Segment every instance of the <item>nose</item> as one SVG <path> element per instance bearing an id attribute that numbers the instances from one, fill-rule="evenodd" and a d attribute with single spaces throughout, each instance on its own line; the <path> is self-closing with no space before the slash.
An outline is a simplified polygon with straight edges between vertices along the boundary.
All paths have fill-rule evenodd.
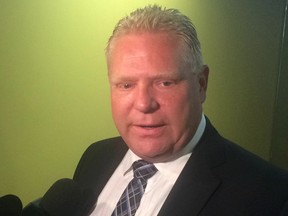
<path id="1" fill-rule="evenodd" d="M 146 114 L 148 113 L 152 113 L 158 109 L 159 108 L 159 104 L 156 99 L 152 87 L 146 86 L 139 86 L 138 89 L 137 93 L 135 97 L 134 105 L 135 109 L 141 112 Z"/>

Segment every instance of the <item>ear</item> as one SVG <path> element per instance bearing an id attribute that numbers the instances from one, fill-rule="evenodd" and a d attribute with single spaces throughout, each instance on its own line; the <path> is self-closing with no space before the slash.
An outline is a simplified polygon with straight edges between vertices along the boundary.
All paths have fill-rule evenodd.
<path id="1" fill-rule="evenodd" d="M 206 65 L 203 65 L 201 72 L 198 74 L 198 78 L 199 86 L 200 87 L 199 92 L 201 103 L 205 103 L 204 102 L 206 98 L 206 93 L 208 85 L 209 69 L 210 68 Z"/>

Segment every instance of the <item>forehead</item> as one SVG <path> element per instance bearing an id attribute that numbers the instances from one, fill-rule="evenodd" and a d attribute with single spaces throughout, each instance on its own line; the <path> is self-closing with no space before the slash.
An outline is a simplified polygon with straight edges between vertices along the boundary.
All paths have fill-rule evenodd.
<path id="1" fill-rule="evenodd" d="M 116 41 L 115 46 L 108 65 L 109 77 L 110 81 L 147 79 L 163 79 L 161 78 L 170 79 L 184 79 L 184 77 L 188 77 L 190 73 L 190 66 L 182 61 L 180 50 L 176 37 L 165 34 L 142 34 L 140 35 L 128 35 L 120 38 Z"/>
<path id="2" fill-rule="evenodd" d="M 135 33 L 131 34 L 125 35 L 119 37 L 114 40 L 112 44 L 108 61 L 108 66 L 110 67 L 116 64 L 117 66 L 125 64 L 133 64 L 142 63 L 142 67 L 145 63 L 154 64 L 152 63 L 159 64 L 163 63 L 165 65 L 174 64 L 179 62 L 181 54 L 180 49 L 179 42 L 176 36 L 172 34 L 164 33 Z"/>

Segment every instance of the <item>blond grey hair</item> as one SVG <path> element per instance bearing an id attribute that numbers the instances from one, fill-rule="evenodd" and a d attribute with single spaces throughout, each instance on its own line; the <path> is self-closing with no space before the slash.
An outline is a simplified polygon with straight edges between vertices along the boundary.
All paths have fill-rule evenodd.
<path id="1" fill-rule="evenodd" d="M 119 21 L 115 27 L 106 47 L 106 55 L 108 62 L 109 60 L 111 51 L 113 50 L 113 41 L 121 36 L 126 35 L 132 33 L 140 33 L 144 32 L 163 33 L 174 34 L 178 39 L 180 43 L 182 51 L 182 57 L 184 62 L 189 64 L 192 68 L 192 72 L 197 73 L 201 71 L 202 65 L 202 57 L 200 43 L 198 39 L 196 30 L 191 21 L 188 17 L 182 14 L 179 10 L 175 9 L 167 9 L 157 5 L 150 5 L 143 8 L 138 9 L 134 11 L 127 16 L 123 18 Z"/>

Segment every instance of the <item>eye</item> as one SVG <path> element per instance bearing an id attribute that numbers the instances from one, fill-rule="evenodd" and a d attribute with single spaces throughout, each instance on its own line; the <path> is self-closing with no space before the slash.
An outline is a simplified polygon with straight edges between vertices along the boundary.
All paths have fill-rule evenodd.
<path id="1" fill-rule="evenodd" d="M 162 84 L 162 86 L 167 87 L 173 85 L 173 82 L 169 81 L 163 81 Z"/>
<path id="2" fill-rule="evenodd" d="M 132 85 L 128 83 L 124 83 L 123 85 L 122 83 L 122 88 L 127 89 L 129 89 Z"/>
<path id="3" fill-rule="evenodd" d="M 119 83 L 118 85 L 117 83 L 117 88 L 124 90 L 127 90 L 133 87 L 133 83 Z"/>
<path id="4" fill-rule="evenodd" d="M 171 80 L 163 80 L 158 82 L 157 81 L 157 85 L 161 88 L 166 88 L 174 86 L 176 83 L 175 81 Z"/>

